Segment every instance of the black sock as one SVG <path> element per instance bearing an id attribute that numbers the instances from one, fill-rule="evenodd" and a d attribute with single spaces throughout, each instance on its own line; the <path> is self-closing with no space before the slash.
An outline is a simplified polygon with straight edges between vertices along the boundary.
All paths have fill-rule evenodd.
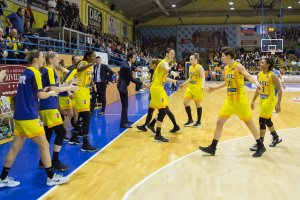
<path id="1" fill-rule="evenodd" d="M 176 120 L 173 113 L 169 110 L 168 109 L 167 114 L 168 116 L 172 122 L 174 127 L 177 126 Z"/>
<path id="2" fill-rule="evenodd" d="M 156 136 L 160 136 L 161 134 L 161 127 L 157 127 L 156 130 Z"/>
<path id="3" fill-rule="evenodd" d="M 198 116 L 197 121 L 199 123 L 201 123 L 202 111 L 202 107 L 198 107 L 200 108 L 197 108 L 197 118 Z"/>
<path id="4" fill-rule="evenodd" d="M 149 114 L 148 112 L 145 123 L 144 122 L 144 126 L 145 126 L 150 123 L 150 122 L 152 118 L 152 114 Z"/>
<path id="5" fill-rule="evenodd" d="M 55 152 L 54 150 L 53 155 L 53 159 L 51 160 L 55 161 L 59 161 L 59 152 Z"/>
<path id="6" fill-rule="evenodd" d="M 157 120 L 154 118 L 150 123 L 149 125 L 153 127 L 154 127 Z"/>
<path id="7" fill-rule="evenodd" d="M 263 143 L 261 139 L 259 138 L 260 139 L 256 140 L 257 144 L 257 146 L 263 146 Z"/>
<path id="8" fill-rule="evenodd" d="M 260 137 L 260 139 L 262 142 L 263 144 L 264 140 L 264 137 Z"/>
<path id="9" fill-rule="evenodd" d="M 215 149 L 216 149 L 216 148 L 218 141 L 218 140 L 213 139 L 213 140 L 210 146 Z"/>
<path id="10" fill-rule="evenodd" d="M 86 135 L 87 136 L 83 136 L 83 145 L 85 145 L 89 144 L 88 136 Z"/>
<path id="11" fill-rule="evenodd" d="M 75 126 L 75 120 L 73 116 L 71 119 L 71 124 L 75 129 L 76 124 Z"/>
<path id="12" fill-rule="evenodd" d="M 191 108 L 192 107 L 189 106 L 185 107 L 186 112 L 188 116 L 189 121 L 190 121 L 194 120 L 192 119 Z"/>
<path id="13" fill-rule="evenodd" d="M 1 180 L 3 180 L 7 177 L 10 170 L 11 169 L 7 167 L 3 167 L 1 175 L 0 179 L 1 177 Z"/>
<path id="14" fill-rule="evenodd" d="M 275 139 L 279 138 L 279 137 L 276 131 L 272 131 L 271 134 L 273 137 Z"/>
<path id="15" fill-rule="evenodd" d="M 45 168 L 45 170 L 49 179 L 52 179 L 54 175 L 54 173 L 52 169 L 52 167 L 48 167 L 50 168 Z"/>

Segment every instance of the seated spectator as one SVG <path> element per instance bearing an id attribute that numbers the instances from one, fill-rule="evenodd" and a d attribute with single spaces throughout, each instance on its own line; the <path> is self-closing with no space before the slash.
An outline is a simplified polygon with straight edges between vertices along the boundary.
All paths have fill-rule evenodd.
<path id="1" fill-rule="evenodd" d="M 33 35 L 33 32 L 31 26 L 30 21 L 25 21 L 24 28 L 24 35 Z"/>
<path id="2" fill-rule="evenodd" d="M 39 34 L 40 37 L 47 37 L 48 26 L 46 24 L 43 26 L 43 30 L 42 28 Z"/>
<path id="3" fill-rule="evenodd" d="M 12 29 L 12 28 L 17 30 L 18 32 L 19 33 L 23 35 L 24 33 L 24 17 L 25 9 L 21 7 L 19 7 L 17 13 L 13 13 L 8 16 L 7 15 L 6 21 L 9 27 Z"/>
<path id="4" fill-rule="evenodd" d="M 7 48 L 15 51 L 9 51 L 8 56 L 8 58 L 15 59 L 24 59 L 25 57 L 26 56 L 22 53 L 18 52 L 15 52 L 23 49 L 23 45 L 20 43 L 19 38 L 20 37 L 16 29 L 12 29 L 11 32 L 12 33 L 8 36 L 7 37 Z M 11 61 L 13 62 L 8 62 L 11 63 L 20 63 L 17 61 Z"/>
<path id="5" fill-rule="evenodd" d="M 3 32 L 4 34 L 3 28 L 0 28 L 0 63 L 5 63 L 1 60 L 6 57 L 7 57 L 7 52 L 4 48 L 4 43 Z"/>

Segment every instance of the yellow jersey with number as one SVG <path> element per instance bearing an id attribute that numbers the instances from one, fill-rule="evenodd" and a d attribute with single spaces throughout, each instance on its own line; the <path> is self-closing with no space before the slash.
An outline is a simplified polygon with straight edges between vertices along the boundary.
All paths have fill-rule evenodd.
<path id="1" fill-rule="evenodd" d="M 273 77 L 274 73 L 273 71 L 269 71 L 269 72 L 265 74 L 266 73 L 260 72 L 258 75 L 258 80 L 261 86 L 261 90 L 260 97 L 261 99 L 274 98 L 275 98 L 275 86 L 273 82 L 272 75 Z"/>
<path id="2" fill-rule="evenodd" d="M 227 89 L 227 98 L 233 100 L 238 100 L 240 95 L 245 95 L 244 77 L 241 73 L 237 71 L 237 65 L 239 64 L 238 62 L 234 62 L 232 66 L 228 65 L 225 68 L 224 72 L 225 76 L 225 80 Z"/>
<path id="3" fill-rule="evenodd" d="M 152 79 L 154 79 L 152 83 L 152 86 L 162 86 L 165 81 L 166 81 L 168 73 L 166 71 L 163 67 L 162 64 L 168 60 L 164 59 L 160 61 L 155 70 L 153 77 L 155 77 Z"/>

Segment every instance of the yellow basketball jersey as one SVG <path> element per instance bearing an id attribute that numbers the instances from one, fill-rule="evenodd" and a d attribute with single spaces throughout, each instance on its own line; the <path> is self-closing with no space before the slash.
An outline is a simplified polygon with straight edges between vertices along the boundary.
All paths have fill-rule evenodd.
<path id="1" fill-rule="evenodd" d="M 240 95 L 244 95 L 245 93 L 244 80 L 244 76 L 240 73 L 237 71 L 236 67 L 239 63 L 238 62 L 234 62 L 232 66 L 228 65 L 225 68 L 225 78 L 227 90 L 227 96 L 232 98 L 233 100 L 233 97 L 237 97 L 237 99 L 238 99 Z"/>
<path id="2" fill-rule="evenodd" d="M 80 80 L 78 85 L 81 87 L 85 87 L 85 88 L 90 86 L 92 79 L 92 69 L 93 71 L 92 67 L 90 67 L 88 68 L 83 71 L 78 72 L 77 70 L 77 78 L 79 78 L 79 80 Z M 81 61 L 83 62 L 83 65 L 87 65 L 89 63 L 85 61 Z"/>
<path id="3" fill-rule="evenodd" d="M 275 85 L 274 85 L 272 77 L 274 73 L 273 71 L 269 71 L 269 72 L 265 74 L 262 72 L 261 71 L 258 75 L 258 80 L 261 85 L 261 90 L 260 97 L 261 99 L 274 98 L 275 96 Z"/>
<path id="4" fill-rule="evenodd" d="M 199 67 L 202 65 L 198 64 L 194 65 L 196 66 L 191 65 L 189 68 L 189 76 L 190 80 L 189 84 L 191 85 L 195 85 L 199 86 L 200 85 L 201 87 L 202 83 L 202 79 L 199 72 Z"/>
<path id="5" fill-rule="evenodd" d="M 152 83 L 153 86 L 162 86 L 165 81 L 166 81 L 167 77 L 167 75 L 168 75 L 166 71 L 162 66 L 163 63 L 168 61 L 165 60 L 167 59 L 164 59 L 160 61 L 155 70 L 154 75 L 153 74 L 154 79 Z"/>

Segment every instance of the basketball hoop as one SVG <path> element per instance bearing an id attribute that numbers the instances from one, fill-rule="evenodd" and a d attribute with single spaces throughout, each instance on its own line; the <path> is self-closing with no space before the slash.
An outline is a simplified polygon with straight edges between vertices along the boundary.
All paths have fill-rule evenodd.
<path id="1" fill-rule="evenodd" d="M 271 51 L 270 49 L 271 55 L 275 55 L 276 50 L 275 49 L 271 49 Z"/>

